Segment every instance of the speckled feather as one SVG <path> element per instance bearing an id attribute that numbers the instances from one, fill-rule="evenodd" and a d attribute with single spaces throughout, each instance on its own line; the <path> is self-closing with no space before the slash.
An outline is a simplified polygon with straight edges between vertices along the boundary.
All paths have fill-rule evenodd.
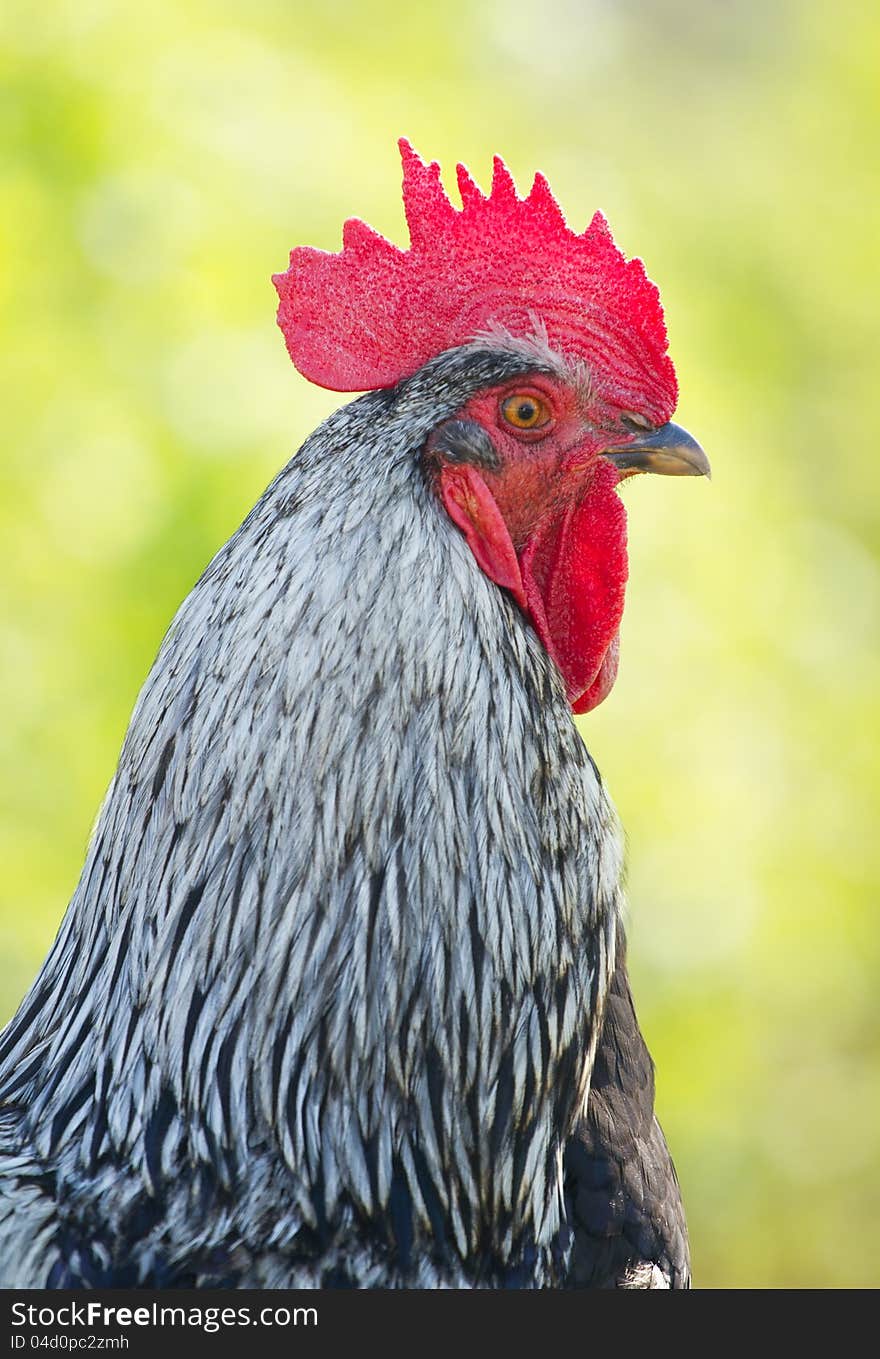
<path id="1" fill-rule="evenodd" d="M 482 574 L 434 495 L 420 453 L 428 433 L 479 387 L 536 367 L 536 354 L 485 342 L 439 356 L 393 390 L 365 396 L 329 418 L 280 474 L 180 607 L 142 691 L 59 938 L 26 1000 L 0 1040 L 0 1284 L 11 1287 L 111 1284 L 278 1286 L 562 1286 L 585 1268 L 578 1204 L 578 1161 L 598 1153 L 579 1136 L 615 955 L 620 905 L 621 840 L 614 812 L 573 723 L 560 676 L 518 608 Z M 565 1187 L 561 1164 L 573 1133 L 584 1151 L 568 1155 Z"/>

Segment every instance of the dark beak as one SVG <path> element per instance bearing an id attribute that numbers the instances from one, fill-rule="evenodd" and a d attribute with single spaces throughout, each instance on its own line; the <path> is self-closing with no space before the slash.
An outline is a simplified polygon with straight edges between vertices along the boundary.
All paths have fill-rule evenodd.
<path id="1" fill-rule="evenodd" d="M 654 431 L 639 433 L 625 444 L 605 449 L 603 453 L 625 477 L 639 471 L 664 475 L 695 476 L 704 475 L 711 478 L 710 464 L 702 448 L 685 429 L 671 422 Z"/>

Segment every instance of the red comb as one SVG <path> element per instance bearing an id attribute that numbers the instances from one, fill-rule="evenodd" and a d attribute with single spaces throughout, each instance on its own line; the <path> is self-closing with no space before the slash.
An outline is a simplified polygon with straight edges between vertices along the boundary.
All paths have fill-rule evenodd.
<path id="1" fill-rule="evenodd" d="M 294 364 L 310 381 L 337 391 L 358 391 L 391 386 L 440 352 L 468 341 L 492 325 L 501 325 L 516 335 L 527 335 L 543 324 L 552 347 L 601 371 L 604 391 L 624 404 L 650 404 L 658 417 L 668 418 L 675 406 L 676 387 L 658 290 L 646 275 L 641 259 L 626 260 L 614 243 L 604 217 L 597 212 L 581 236 L 569 228 L 544 176 L 537 174 L 528 197 L 522 200 L 502 159 L 495 158 L 491 193 L 484 196 L 463 166 L 457 167 L 462 209 L 455 209 L 442 186 L 438 163 L 425 164 L 406 139 L 400 139 L 404 203 L 411 240 L 410 248 L 402 251 L 356 218 L 346 222 L 339 255 L 301 246 L 291 252 L 289 270 L 272 278 L 280 296 L 278 319 Z"/>

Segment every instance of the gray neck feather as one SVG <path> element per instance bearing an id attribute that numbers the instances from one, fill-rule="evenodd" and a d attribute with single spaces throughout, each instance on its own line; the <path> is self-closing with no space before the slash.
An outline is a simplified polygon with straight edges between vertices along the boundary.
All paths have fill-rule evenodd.
<path id="1" fill-rule="evenodd" d="M 616 818 L 572 721 L 559 674 L 514 604 L 482 574 L 434 495 L 419 456 L 425 437 L 478 387 L 537 367 L 533 356 L 483 344 L 445 354 L 393 392 L 367 395 L 332 416 L 283 470 L 180 607 L 141 692 L 80 880 L 52 954 L 5 1039 L 0 1093 L 25 1105 L 32 1143 L 73 1196 L 90 1177 L 104 1176 L 106 1211 L 120 1213 L 147 1189 L 173 1196 L 186 1168 L 201 1163 L 245 1205 L 251 1232 L 274 1221 L 279 1244 L 304 1224 L 384 1211 L 395 1180 L 406 1185 L 423 1228 L 439 1202 L 447 1229 L 463 1258 L 481 1246 L 503 1252 L 526 1238 L 545 1245 L 559 1228 L 559 1153 L 586 1096 L 598 1019 L 613 958 L 621 865 Z M 40 1085 L 28 1076 L 29 1055 L 51 1076 Z"/>

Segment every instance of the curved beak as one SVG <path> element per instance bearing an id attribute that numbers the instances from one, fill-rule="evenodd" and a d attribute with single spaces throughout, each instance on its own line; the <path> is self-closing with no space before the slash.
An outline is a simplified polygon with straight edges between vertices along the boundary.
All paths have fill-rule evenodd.
<path id="1" fill-rule="evenodd" d="M 706 454 L 694 438 L 681 426 L 670 422 L 654 431 L 647 431 L 632 438 L 626 444 L 605 449 L 602 454 L 609 459 L 624 477 L 640 471 L 666 475 L 711 477 L 710 465 Z"/>

